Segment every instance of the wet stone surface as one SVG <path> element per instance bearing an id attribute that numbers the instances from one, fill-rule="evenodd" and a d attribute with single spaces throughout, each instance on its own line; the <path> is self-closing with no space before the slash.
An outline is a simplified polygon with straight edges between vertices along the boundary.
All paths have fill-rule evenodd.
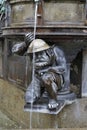
<path id="1" fill-rule="evenodd" d="M 18 123 L 16 123 L 10 119 L 3 113 L 0 111 L 0 130 L 3 129 L 9 129 L 14 128 L 14 129 L 19 128 L 21 127 L 16 124 Z"/>

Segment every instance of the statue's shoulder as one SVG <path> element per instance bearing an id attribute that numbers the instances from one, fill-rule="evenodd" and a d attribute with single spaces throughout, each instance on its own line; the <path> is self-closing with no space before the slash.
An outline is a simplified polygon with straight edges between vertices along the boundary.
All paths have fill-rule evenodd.
<path id="1" fill-rule="evenodd" d="M 65 53 L 63 51 L 59 46 L 55 45 L 53 47 L 54 52 L 62 55 L 63 54 Z"/>

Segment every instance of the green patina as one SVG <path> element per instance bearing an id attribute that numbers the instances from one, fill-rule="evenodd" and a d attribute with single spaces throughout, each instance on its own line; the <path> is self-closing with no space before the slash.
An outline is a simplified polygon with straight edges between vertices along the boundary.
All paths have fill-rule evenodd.
<path id="1" fill-rule="evenodd" d="M 6 0 L 0 0 L 0 20 L 2 20 L 3 16 L 5 13 L 5 4 Z"/>

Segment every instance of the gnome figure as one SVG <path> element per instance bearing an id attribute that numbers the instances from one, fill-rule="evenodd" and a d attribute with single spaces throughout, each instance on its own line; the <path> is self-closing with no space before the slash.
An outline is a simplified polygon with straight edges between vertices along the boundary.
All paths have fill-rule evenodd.
<path id="1" fill-rule="evenodd" d="M 65 81 L 64 73 L 65 73 L 67 69 L 66 65 L 66 61 L 65 56 L 62 50 L 56 46 L 54 45 L 50 47 L 44 40 L 40 39 L 33 39 L 33 35 L 34 34 L 30 33 L 25 36 L 25 42 L 17 44 L 13 46 L 12 51 L 14 53 L 18 53 L 18 54 L 22 52 L 23 55 L 23 50 L 27 50 L 25 54 L 24 52 L 24 55 L 28 55 L 30 58 L 33 66 L 33 54 L 35 55 L 34 64 L 34 81 L 33 78 L 27 89 L 25 95 L 25 99 L 26 103 L 30 104 L 33 103 L 37 102 L 44 94 L 47 94 L 48 96 L 49 101 L 48 102 L 48 109 L 56 109 L 58 106 L 58 92 L 59 92 L 63 89 Z"/>

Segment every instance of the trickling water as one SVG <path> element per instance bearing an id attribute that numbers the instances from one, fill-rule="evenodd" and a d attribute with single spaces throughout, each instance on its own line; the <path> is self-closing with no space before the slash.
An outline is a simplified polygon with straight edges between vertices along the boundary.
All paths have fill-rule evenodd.
<path id="1" fill-rule="evenodd" d="M 32 94 L 31 92 L 32 96 L 33 98 L 33 91 L 34 83 L 35 69 L 35 58 L 34 45 L 33 48 L 33 54 L 32 67 Z M 36 37 L 36 31 L 37 19 L 37 15 L 38 3 L 36 1 L 35 6 L 35 13 L 34 17 L 35 15 L 34 24 L 34 40 Z M 30 119 L 30 129 L 32 129 L 32 111 L 33 103 L 32 101 L 31 106 Z"/>
<path id="2" fill-rule="evenodd" d="M 25 71 L 26 75 L 26 81 L 25 85 L 27 89 L 28 82 L 27 78 L 28 68 L 28 56 L 26 56 L 26 71 L 25 69 L 26 73 Z"/>
<path id="3" fill-rule="evenodd" d="M 34 40 L 36 36 L 36 31 L 37 19 L 37 15 L 38 3 L 36 1 L 35 8 L 35 16 L 34 29 Z"/>
<path id="4" fill-rule="evenodd" d="M 58 120 L 57 122 L 58 117 L 59 116 L 55 115 L 54 122 L 54 126 L 55 130 L 59 129 L 58 128 Z"/>
<path id="5" fill-rule="evenodd" d="M 80 114 L 80 105 L 77 99 L 75 102 L 75 109 L 74 114 L 76 119 L 79 120 L 80 118 L 78 117 L 82 116 Z"/>

